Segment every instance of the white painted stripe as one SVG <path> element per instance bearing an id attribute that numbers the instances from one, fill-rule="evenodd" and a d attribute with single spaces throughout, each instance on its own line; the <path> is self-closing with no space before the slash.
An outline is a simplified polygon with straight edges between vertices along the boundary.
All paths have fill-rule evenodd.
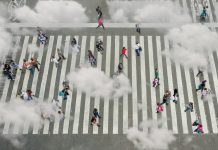
<path id="1" fill-rule="evenodd" d="M 102 53 L 101 55 L 99 51 L 97 54 L 97 67 L 100 71 L 101 70 L 102 62 Z M 100 109 L 100 105 L 99 107 L 100 103 L 100 98 L 98 95 L 95 99 L 94 109 L 95 107 L 96 109 L 97 107 L 99 114 L 101 110 Z M 93 134 L 98 134 L 98 129 L 100 129 L 96 126 L 94 126 L 93 129 Z M 102 39 L 103 42 L 103 36 L 99 36 L 98 38 Z M 94 47 L 94 42 L 93 45 Z M 99 118 L 98 121 L 100 120 Z"/>
<path id="2" fill-rule="evenodd" d="M 150 90 L 151 94 L 151 101 L 150 99 L 151 103 L 152 107 L 151 106 L 152 114 L 152 120 L 157 121 L 156 105 L 157 100 L 156 99 L 156 89 L 152 87 L 152 82 L 155 76 L 154 75 L 154 68 L 155 70 L 154 64 L 153 51 L 152 36 L 148 36 L 147 39 L 148 37 L 148 47 L 149 59 L 148 57 L 149 61 L 149 66 L 150 80 L 149 82 L 151 86 Z"/>
<path id="3" fill-rule="evenodd" d="M 28 81 L 30 77 L 30 73 L 28 70 L 28 72 L 26 71 L 23 83 L 22 91 L 25 90 L 27 90 L 28 82 Z M 27 134 L 29 129 L 30 122 L 27 120 L 24 121 L 23 134 Z M 19 125 L 18 126 L 15 122 L 14 129 L 14 134 L 18 134 L 18 129 L 20 128 Z M 32 41 L 32 45 L 36 45 L 37 43 L 37 36 L 34 36 Z M 34 57 L 34 54 L 30 54 L 29 57 L 30 58 L 28 59 L 29 61 L 32 56 L 33 55 Z M 36 71 L 33 73 L 36 74 Z"/>
<path id="4" fill-rule="evenodd" d="M 178 103 L 179 102 L 178 104 L 180 105 L 181 116 L 182 120 L 180 121 L 182 121 L 183 133 L 188 134 L 188 128 L 187 117 L 187 113 L 185 113 L 183 109 L 184 109 L 185 105 L 184 95 L 183 88 L 183 84 L 181 74 L 180 65 L 176 62 L 175 61 L 176 72 L 177 82 L 179 95 L 179 99 Z"/>
<path id="5" fill-rule="evenodd" d="M 29 27 L 37 27 L 39 26 L 43 28 L 80 28 L 96 28 L 97 24 L 98 23 L 50 23 L 44 24 L 22 23 L 8 23 L 6 24 L 0 24 L 0 28 L 12 28 Z M 179 23 L 175 22 L 173 23 L 140 23 L 140 27 L 143 28 L 166 28 L 179 27 L 188 24 L 192 23 L 190 22 L 185 22 Z M 108 28 L 135 28 L 135 24 L 137 23 L 104 23 L 105 27 Z M 218 23 L 204 23 L 205 26 L 211 27 L 213 26 L 218 27 Z M 194 23 L 197 24 L 202 24 L 200 23 Z"/>
<path id="6" fill-rule="evenodd" d="M 21 71 L 18 71 L 16 75 L 12 91 L 11 97 L 11 101 L 14 101 L 15 100 L 18 88 L 18 86 L 21 76 Z M 26 53 L 28 45 L 29 37 L 30 36 L 25 36 L 25 37 L 22 50 L 21 53 L 20 59 L 19 62 L 19 66 L 22 66 L 23 64 L 23 58 L 25 58 Z M 5 124 L 3 131 L 3 134 L 7 134 L 9 133 L 10 121 L 12 120 L 7 120 L 6 119 Z"/>
<path id="7" fill-rule="evenodd" d="M 60 92 L 63 88 L 62 82 L 65 80 L 67 67 L 67 60 L 70 57 L 68 55 L 70 43 L 70 36 L 66 36 L 65 43 L 64 52 L 63 52 L 65 57 L 68 58 L 65 60 L 62 61 L 62 65 L 59 83 L 59 90 Z M 57 116 L 56 114 L 54 125 L 53 134 L 58 134 L 59 130 L 59 126 L 60 120 L 61 119 L 59 113 Z M 62 100 L 59 101 L 60 106 L 62 106 Z M 72 98 L 72 93 L 67 97 L 70 97 L 71 96 Z M 68 102 L 68 99 L 67 100 Z"/>
<path id="8" fill-rule="evenodd" d="M 216 116 L 214 106 L 214 102 L 212 101 L 208 101 L 209 111 L 211 120 L 212 130 L 213 133 L 218 133 L 217 124 Z M 204 74 L 204 79 L 207 80 L 207 86 L 210 90 L 211 88 L 211 87 L 209 83 L 209 79 L 208 74 L 206 71 Z"/>
<path id="9" fill-rule="evenodd" d="M 63 134 L 68 134 L 69 126 L 70 117 L 71 109 L 72 99 L 72 95 L 70 95 L 66 103 L 65 116 L 63 127 Z M 72 51 L 72 56 L 70 72 L 75 70 L 76 59 L 77 53 L 73 53 Z M 75 36 L 76 41 L 78 41 L 79 37 L 77 36 Z M 73 95 L 73 87 L 70 87 L 72 92 L 71 92 Z"/>
<path id="10" fill-rule="evenodd" d="M 109 116 L 109 98 L 105 98 L 104 101 L 104 110 L 103 125 L 103 134 L 108 134 L 108 122 L 109 118 L 108 120 Z M 105 72 L 107 76 L 110 76 L 110 70 L 111 54 L 111 36 L 107 36 L 107 41 L 106 56 L 106 61 Z"/>
<path id="11" fill-rule="evenodd" d="M 119 113 L 118 108 L 119 104 L 119 100 L 118 98 L 114 98 L 113 103 L 113 134 L 118 134 L 118 125 Z M 114 58 L 114 72 L 118 71 L 117 70 L 117 67 L 119 63 L 119 39 L 120 41 L 119 36 L 116 35 L 115 38 L 115 48 L 114 55 L 115 53 Z"/>
<path id="12" fill-rule="evenodd" d="M 208 16 L 209 14 L 209 19 L 211 23 L 214 23 L 213 14 L 212 16 L 211 6 L 209 0 L 206 0 L 206 1 L 208 5 L 207 11 L 209 12 Z"/>
<path id="13" fill-rule="evenodd" d="M 74 119 L 73 126 L 73 132 L 71 133 L 75 134 L 78 134 L 79 122 L 80 115 L 81 99 L 82 94 L 81 91 L 79 91 L 77 90 L 76 102 L 75 107 Z M 85 53 L 86 46 L 86 42 L 87 36 L 83 36 L 82 39 L 81 51 L 80 60 L 80 64 L 84 63 Z"/>
<path id="14" fill-rule="evenodd" d="M 84 134 L 88 134 L 89 125 L 90 121 L 89 123 L 90 119 L 89 121 L 90 117 L 90 113 L 92 113 L 90 109 L 90 94 L 88 93 L 86 93 L 85 105 L 84 112 L 83 128 L 83 132 Z M 90 48 L 89 48 L 93 53 L 94 51 L 95 45 L 94 41 L 95 43 L 95 37 L 93 36 L 91 36 L 90 43 Z"/>
<path id="15" fill-rule="evenodd" d="M 124 95 L 123 96 L 123 132 L 125 135 L 128 129 L 128 122 L 129 124 L 128 119 L 128 94 Z M 123 64 L 123 71 L 126 76 L 127 78 L 128 76 L 128 65 L 127 61 L 124 61 Z M 127 48 L 128 50 L 127 37 L 128 36 L 123 36 L 123 46 Z M 127 54 L 128 56 L 128 52 L 127 50 Z"/>
<path id="16" fill-rule="evenodd" d="M 56 85 L 57 87 L 56 81 L 57 73 L 57 69 L 54 63 L 52 63 L 52 72 L 50 76 L 49 76 L 51 79 L 51 83 L 49 89 L 49 93 L 47 94 L 49 94 L 47 102 L 51 104 L 53 97 L 54 99 L 54 94 L 55 94 L 57 93 L 54 93 L 55 87 Z M 44 123 L 43 134 L 49 134 L 49 129 L 50 121 L 46 119 Z M 56 46 L 55 52 L 56 56 L 55 56 L 57 59 L 57 50 L 59 47 L 60 51 L 61 49 L 60 50 L 61 46 L 62 36 L 58 36 Z M 63 101 L 61 100 L 60 100 L 59 103 Z"/>
<path id="17" fill-rule="evenodd" d="M 193 100 L 194 98 L 193 99 L 192 86 L 190 77 L 190 73 L 188 68 L 184 67 L 185 77 L 186 81 L 186 85 L 187 93 L 188 101 L 193 103 L 194 108 L 196 105 Z M 191 117 L 191 123 L 190 126 L 196 119 L 196 115 L 195 117 L 194 113 L 190 113 Z M 185 106 L 184 108 L 181 110 L 184 110 Z M 195 90 L 195 85 L 194 88 Z M 193 131 L 192 132 L 193 134 Z"/>
<path id="18" fill-rule="evenodd" d="M 161 45 L 160 36 L 156 36 L 157 53 L 158 65 L 159 75 L 160 83 L 159 88 L 160 92 L 160 96 L 159 98 L 161 103 L 163 97 L 164 91 L 164 83 L 163 72 L 162 57 Z M 163 127 L 166 127 L 164 128 L 169 129 L 167 125 L 167 110 L 166 105 L 162 106 L 165 107 L 163 112 L 161 113 L 162 117 L 162 121 L 164 121 L 163 123 Z"/>
<path id="19" fill-rule="evenodd" d="M 50 36 L 48 48 L 45 61 L 44 69 L 42 79 L 40 90 L 39 95 L 39 102 L 43 102 L 44 101 L 44 97 L 46 88 L 46 82 L 44 82 L 42 81 L 47 81 L 48 77 L 49 79 L 48 73 L 49 69 L 49 65 L 51 57 L 53 45 L 54 40 L 54 36 Z M 35 125 L 34 123 L 33 130 L 33 134 L 38 134 L 39 126 L 40 126 L 37 122 Z"/>
<path id="20" fill-rule="evenodd" d="M 208 127 L 207 123 L 205 110 L 203 102 L 201 99 L 201 94 L 199 93 L 197 93 L 197 99 L 199 107 L 201 121 L 203 126 L 203 129 L 204 133 L 208 133 Z M 195 80 L 195 85 L 197 88 L 200 82 L 200 80 L 196 78 L 194 78 Z M 197 69 L 194 69 L 194 74 L 195 76 L 198 72 Z"/>
<path id="21" fill-rule="evenodd" d="M 183 0 L 183 8 L 186 10 L 184 11 L 188 13 L 187 3 L 186 0 Z M 178 2 L 179 2 L 179 1 L 178 0 Z"/>
<path id="22" fill-rule="evenodd" d="M 139 42 L 141 46 L 142 50 L 140 56 L 140 62 L 141 78 L 141 85 L 142 101 L 142 120 L 144 123 L 148 120 L 147 113 L 148 108 L 147 105 L 147 101 L 146 86 L 146 79 L 145 64 L 145 53 L 144 40 L 144 36 L 140 36 L 140 40 Z M 147 130 L 145 126 L 143 126 L 143 131 L 146 132 L 147 132 Z M 159 54 L 161 54 L 160 52 Z"/>
<path id="23" fill-rule="evenodd" d="M 136 56 L 134 46 L 135 48 L 136 41 L 135 36 L 131 36 L 131 47 L 132 45 L 131 49 L 130 47 L 131 53 L 132 58 L 131 56 L 132 61 L 131 59 L 132 65 L 132 104 L 133 112 L 132 110 L 133 114 L 133 127 L 138 128 L 138 104 L 137 100 L 138 102 L 137 91 L 137 85 L 136 72 L 137 74 L 136 69 Z"/>
<path id="24" fill-rule="evenodd" d="M 10 83 L 10 80 L 6 80 L 5 83 L 2 95 L 1 100 L 1 102 L 5 102 L 7 97 L 9 87 Z M 16 43 L 14 47 L 17 48 L 19 47 L 19 45 L 21 37 L 19 36 L 17 36 L 16 39 Z M 14 58 L 16 54 L 17 53 L 13 53 L 12 59 L 13 58 Z M 17 72 L 21 71 L 19 69 L 18 68 Z M 18 50 L 20 50 L 19 48 Z"/>
<path id="25" fill-rule="evenodd" d="M 192 17 L 194 22 L 196 23 L 196 13 L 194 5 L 194 0 L 192 0 L 190 1 L 191 5 Z"/>

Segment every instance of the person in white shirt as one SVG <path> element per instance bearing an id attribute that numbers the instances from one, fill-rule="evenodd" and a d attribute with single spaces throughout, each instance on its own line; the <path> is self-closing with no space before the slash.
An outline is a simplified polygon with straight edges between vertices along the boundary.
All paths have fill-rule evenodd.
<path id="1" fill-rule="evenodd" d="M 59 61 L 57 59 L 57 57 L 56 59 L 53 55 L 51 58 L 51 62 L 56 64 L 54 65 L 57 67 L 58 67 Z"/>
<path id="2" fill-rule="evenodd" d="M 137 42 L 135 46 L 135 51 L 137 56 L 140 56 L 140 51 L 142 50 L 140 44 Z"/>

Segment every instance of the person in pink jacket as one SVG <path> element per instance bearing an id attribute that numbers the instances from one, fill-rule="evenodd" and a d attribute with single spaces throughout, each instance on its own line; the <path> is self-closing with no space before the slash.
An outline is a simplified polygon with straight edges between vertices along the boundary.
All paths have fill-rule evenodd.
<path id="1" fill-rule="evenodd" d="M 100 27 L 101 26 L 102 26 L 104 30 L 103 18 L 101 17 L 102 18 L 98 18 L 98 27 L 97 25 L 96 29 Z"/>
<path id="2" fill-rule="evenodd" d="M 163 111 L 163 107 L 158 101 L 156 109 L 156 113 L 159 113 Z"/>

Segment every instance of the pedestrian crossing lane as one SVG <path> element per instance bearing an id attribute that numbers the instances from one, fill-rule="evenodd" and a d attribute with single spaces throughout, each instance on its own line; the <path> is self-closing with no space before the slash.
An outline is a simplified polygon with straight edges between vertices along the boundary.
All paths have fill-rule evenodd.
<path id="1" fill-rule="evenodd" d="M 81 110 L 80 112 L 81 102 L 81 98 L 82 94 L 81 91 L 77 90 L 76 102 L 75 107 L 74 119 L 73 124 L 73 129 L 72 133 L 74 134 L 78 134 L 79 125 L 79 121 Z M 83 65 L 84 62 L 85 64 L 85 58 L 84 60 L 85 56 L 86 44 L 87 36 L 82 36 L 82 38 L 81 51 L 79 64 L 82 65 Z"/>
<path id="2" fill-rule="evenodd" d="M 71 113 L 71 106 L 73 94 L 74 88 L 72 87 L 70 87 L 72 95 L 70 95 L 66 103 L 65 113 L 65 117 L 63 127 L 63 134 L 68 134 L 69 128 L 68 130 L 70 121 Z M 74 53 L 73 51 L 71 52 L 72 54 L 71 64 L 69 72 L 74 71 L 75 69 L 76 61 L 77 53 Z M 76 42 L 77 40 L 79 45 L 79 36 L 75 36 Z M 72 47 L 69 48 L 72 50 Z"/>

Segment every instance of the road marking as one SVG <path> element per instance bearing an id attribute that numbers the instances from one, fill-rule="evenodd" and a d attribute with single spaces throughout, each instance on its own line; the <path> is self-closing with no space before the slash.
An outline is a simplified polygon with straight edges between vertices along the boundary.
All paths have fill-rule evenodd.
<path id="1" fill-rule="evenodd" d="M 118 125 L 119 113 L 118 108 L 119 110 L 119 100 L 118 98 L 114 98 L 113 101 L 113 134 L 118 134 Z M 115 44 L 114 55 L 115 53 L 114 58 L 114 72 L 118 71 L 117 70 L 117 68 L 119 61 L 118 63 L 119 59 L 119 46 L 120 48 L 119 42 L 120 38 L 119 40 L 119 36 L 116 35 L 115 38 Z"/>
<path id="2" fill-rule="evenodd" d="M 128 122 L 129 124 L 128 117 L 128 102 L 129 104 L 128 98 L 128 94 L 124 94 L 126 95 L 123 95 L 123 132 L 125 135 L 128 128 Z M 126 76 L 127 78 L 128 76 L 128 65 L 127 61 L 124 61 L 123 64 L 123 69 L 124 73 Z M 128 36 L 123 36 L 123 46 L 127 48 L 128 50 L 127 37 Z M 127 54 L 128 56 L 128 52 L 127 50 Z M 118 51 L 120 51 L 119 49 Z"/>
<path id="3" fill-rule="evenodd" d="M 163 72 L 162 57 L 161 45 L 160 36 L 156 36 L 157 53 L 158 65 L 159 74 L 160 82 L 159 88 L 160 92 L 160 95 L 159 99 L 162 100 L 164 92 L 164 83 Z M 169 125 L 167 128 L 167 109 L 165 104 L 164 107 L 165 107 L 163 112 L 161 113 L 162 117 L 163 125 L 164 128 L 169 129 Z"/>
<path id="4" fill-rule="evenodd" d="M 13 87 L 11 97 L 11 101 L 9 102 L 15 101 L 16 99 L 17 91 L 18 89 L 18 85 L 20 81 L 21 77 L 21 71 L 18 71 L 15 78 Z M 21 53 L 20 61 L 19 62 L 19 66 L 22 66 L 23 64 L 23 59 L 21 58 L 26 58 L 25 57 L 27 50 L 29 38 L 29 36 L 25 36 L 25 37 L 22 50 Z M 3 131 L 3 134 L 7 134 L 9 133 L 10 121 L 13 121 L 11 120 L 6 119 L 5 124 Z"/>
<path id="5" fill-rule="evenodd" d="M 216 116 L 215 113 L 214 104 L 213 100 L 211 101 L 206 102 L 208 103 L 210 116 L 211 120 L 212 130 L 213 133 L 218 133 L 217 124 Z M 206 71 L 204 74 L 204 79 L 207 80 L 209 90 L 210 88 L 211 90 L 211 87 L 209 83 L 209 79 L 208 74 Z M 213 84 L 214 82 L 213 81 L 215 80 L 212 79 Z"/>
<path id="6" fill-rule="evenodd" d="M 73 89 L 74 91 L 73 87 L 70 87 L 72 95 L 70 96 L 69 97 L 66 103 L 65 113 L 65 117 L 63 127 L 63 134 L 68 134 L 69 126 L 70 117 L 71 113 L 71 104 L 72 106 L 71 102 L 72 104 Z M 75 66 L 76 62 L 77 53 L 72 52 L 72 54 L 71 67 L 69 72 L 73 71 L 75 70 Z M 79 36 L 75 36 L 75 38 L 79 45 Z"/>
<path id="7" fill-rule="evenodd" d="M 199 107 L 200 114 L 201 118 L 202 126 L 203 124 L 203 129 L 204 133 L 208 133 L 208 127 L 207 123 L 205 110 L 203 102 L 201 99 L 200 93 L 197 93 L 197 99 Z M 194 88 L 198 87 L 198 84 L 200 80 L 194 77 L 195 82 L 195 86 L 197 86 Z M 198 72 L 196 68 L 194 70 L 194 74 L 195 76 Z"/>
<path id="8" fill-rule="evenodd" d="M 104 109 L 103 124 L 103 134 L 108 134 L 108 128 L 109 112 L 109 98 L 105 98 L 104 101 Z M 110 77 L 110 70 L 111 54 L 111 36 L 107 36 L 107 41 L 106 56 L 106 61 L 105 72 L 108 77 Z"/>
<path id="9" fill-rule="evenodd" d="M 180 121 L 182 121 L 183 133 L 188 134 L 188 126 L 187 119 L 187 115 L 184 111 L 185 103 L 184 97 L 183 86 L 181 71 L 180 65 L 176 62 L 175 62 L 177 82 L 178 89 L 179 91 L 178 90 L 179 94 L 179 99 L 178 103 L 179 102 L 178 104 L 180 105 L 181 116 L 182 120 Z"/>
<path id="10" fill-rule="evenodd" d="M 82 94 L 81 91 L 77 90 L 76 102 L 75 107 L 74 119 L 73 126 L 73 132 L 71 133 L 75 134 L 78 134 L 79 122 L 80 115 L 81 99 Z M 87 36 L 82 36 L 81 52 L 80 57 L 80 64 L 79 62 L 80 66 L 83 62 L 84 63 L 85 54 L 86 46 L 86 42 Z"/>
<path id="11" fill-rule="evenodd" d="M 69 54 L 68 56 L 69 52 L 70 40 L 70 36 L 68 36 L 70 35 L 66 36 L 65 42 L 64 53 L 63 51 L 65 58 L 66 56 L 66 60 L 63 60 L 62 62 L 62 66 L 60 74 L 59 86 L 58 90 L 59 88 L 59 91 L 63 89 L 63 85 L 62 84 L 65 79 L 66 75 L 67 65 L 67 61 L 69 58 Z M 62 118 L 61 118 L 60 114 L 57 114 L 55 117 L 54 127 L 53 132 L 53 134 L 58 134 L 59 130 L 59 126 L 61 120 L 62 122 L 64 121 L 60 119 L 64 119 Z M 60 100 L 59 103 L 62 108 L 62 100 Z M 60 46 L 59 48 L 61 48 L 61 43 Z M 63 108 L 60 109 L 63 111 Z M 57 70 L 56 68 L 55 70 Z M 68 97 L 70 97 L 69 95 Z M 67 100 L 68 102 L 68 99 Z"/>
<path id="12" fill-rule="evenodd" d="M 25 90 L 27 90 L 28 82 L 30 77 L 30 73 L 27 73 L 26 71 L 23 84 L 22 91 Z M 30 123 L 29 120 L 24 120 L 23 134 L 27 134 L 28 132 Z M 19 125 L 15 124 L 14 127 L 14 134 L 18 134 L 19 128 L 20 128 Z M 34 47 L 37 43 L 37 36 L 34 36 L 32 41 L 32 45 L 34 45 Z M 32 54 L 29 54 L 29 59 L 27 60 L 30 60 Z M 34 77 L 36 73 L 37 74 L 39 73 L 35 71 L 34 71 Z M 31 122 L 31 124 L 34 124 L 34 122 Z M 35 55 L 37 54 L 33 54 L 33 58 L 34 56 Z M 37 86 L 35 85 L 31 84 L 34 86 Z"/>
<path id="13" fill-rule="evenodd" d="M 46 57 L 44 70 L 43 73 L 42 80 L 40 88 L 39 97 L 39 102 L 43 102 L 44 100 L 45 93 L 46 87 L 46 82 L 42 82 L 45 81 L 47 81 L 48 77 L 49 78 L 48 74 L 49 70 L 49 66 L 52 53 L 52 49 L 54 41 L 54 36 L 50 36 L 48 48 Z M 37 122 L 36 124 L 34 124 L 33 130 L 33 134 L 38 134 L 38 131 L 40 126 Z"/>
<path id="14" fill-rule="evenodd" d="M 148 36 L 147 39 L 148 37 L 147 41 L 148 39 L 148 47 L 149 59 L 148 57 L 149 61 L 149 65 L 150 81 L 149 79 L 150 86 L 152 86 L 152 82 L 154 78 L 154 68 L 155 70 L 154 64 L 153 51 L 152 36 Z M 150 99 L 151 103 L 152 116 L 152 120 L 157 121 L 156 105 L 157 100 L 156 99 L 156 89 L 152 87 L 150 88 L 151 96 L 151 101 Z"/>

